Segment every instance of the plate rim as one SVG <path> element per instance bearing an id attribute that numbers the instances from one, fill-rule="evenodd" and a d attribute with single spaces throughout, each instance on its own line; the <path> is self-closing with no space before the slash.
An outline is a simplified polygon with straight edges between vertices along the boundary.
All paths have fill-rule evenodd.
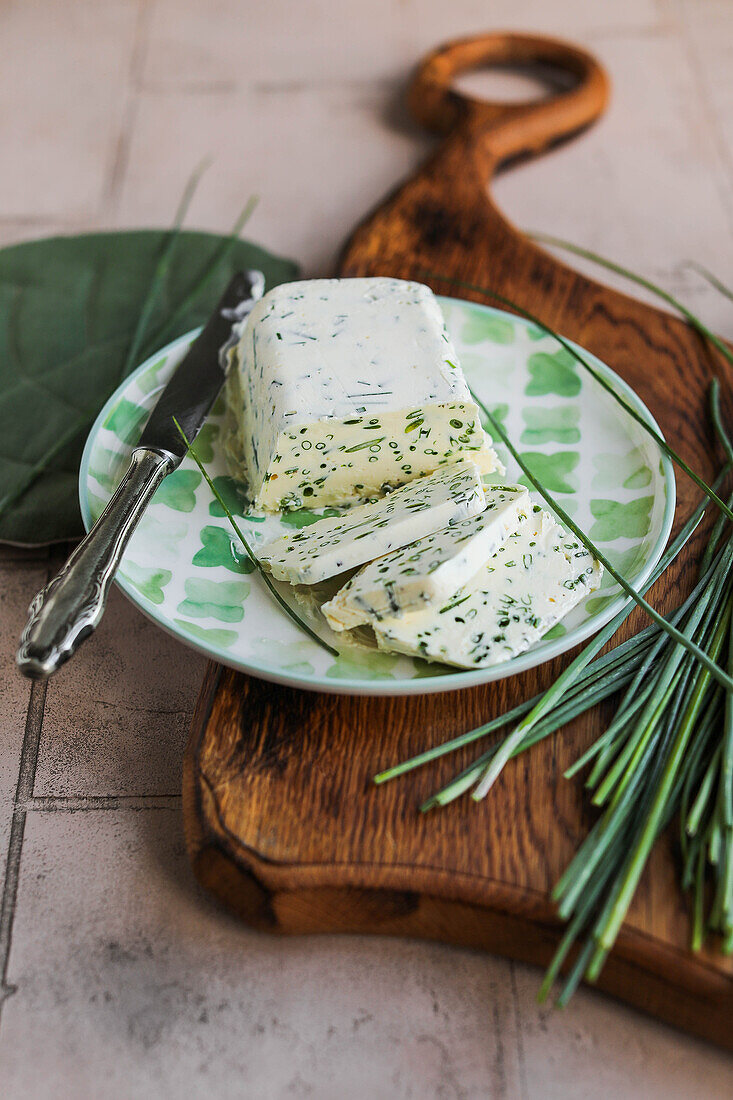
<path id="1" fill-rule="evenodd" d="M 309 677 L 285 672 L 254 660 L 237 660 L 224 648 L 212 643 L 203 643 L 159 617 L 140 600 L 134 587 L 117 572 L 114 582 L 143 614 L 165 632 L 211 660 L 267 681 L 314 692 L 368 696 L 408 696 L 462 690 L 521 674 L 550 661 L 587 641 L 631 602 L 632 598 L 620 592 L 606 608 L 570 634 L 553 640 L 537 661 L 532 659 L 539 651 L 530 649 L 519 656 L 484 669 L 468 670 L 396 680 L 366 680 L 320 676 Z M 183 345 L 190 344 L 201 330 L 199 325 L 155 351 L 124 379 L 107 400 L 97 416 L 86 438 L 79 470 L 78 493 L 82 520 L 87 533 L 93 524 L 88 497 L 88 483 L 91 454 L 98 435 L 112 407 L 121 397 L 125 389 L 163 355 L 169 356 Z M 642 589 L 663 553 L 669 539 L 677 504 L 676 481 L 673 463 L 665 452 L 659 455 L 666 498 L 660 533 L 643 569 L 635 579 L 636 589 Z M 586 357 L 612 381 L 652 428 L 664 439 L 662 432 L 650 410 L 629 384 L 609 366 L 587 349 L 563 336 L 571 347 Z M 436 295 L 439 302 L 477 309 L 529 326 L 527 319 L 496 307 L 450 296 Z"/>

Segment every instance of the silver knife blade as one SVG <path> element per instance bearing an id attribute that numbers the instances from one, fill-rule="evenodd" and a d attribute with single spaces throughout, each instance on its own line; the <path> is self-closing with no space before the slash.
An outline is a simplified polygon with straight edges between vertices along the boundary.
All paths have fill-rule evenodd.
<path id="1" fill-rule="evenodd" d="M 264 278 L 258 270 L 235 274 L 208 322 L 196 339 L 168 382 L 152 411 L 137 446 L 163 452 L 171 457 L 173 469 L 185 456 L 187 447 L 176 425 L 176 420 L 190 443 L 194 440 L 216 400 L 225 379 L 225 365 L 219 351 L 229 342 L 233 324 L 244 319 L 264 290 Z"/>

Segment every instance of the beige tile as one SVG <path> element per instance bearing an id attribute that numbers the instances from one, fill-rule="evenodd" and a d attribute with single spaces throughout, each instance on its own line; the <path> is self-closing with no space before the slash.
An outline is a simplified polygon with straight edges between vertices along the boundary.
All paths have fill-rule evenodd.
<path id="1" fill-rule="evenodd" d="M 516 967 L 516 1003 L 509 964 L 482 954 L 413 941 L 329 937 L 276 939 L 247 930 L 199 895 L 186 866 L 177 810 L 142 810 L 122 812 L 35 813 L 29 815 L 8 978 L 19 990 L 4 1006 L 0 1047 L 7 1100 L 44 1095 L 49 1082 L 63 1083 L 66 1095 L 255 1097 L 276 1100 L 287 1094 L 370 1100 L 374 1097 L 525 1097 L 529 1100 L 582 1100 L 590 1094 L 603 1100 L 619 1097 L 679 1100 L 695 1095 L 700 1080 L 711 1098 L 729 1096 L 733 1074 L 730 1058 L 588 991 L 581 991 L 563 1014 L 535 1006 L 538 970 Z"/>
<path id="2" fill-rule="evenodd" d="M 47 237 L 93 231 L 99 228 L 97 221 L 90 217 L 84 219 L 61 222 L 57 219 L 35 218 L 3 220 L 0 216 L 0 247 L 4 248 L 8 246 Z"/>
<path id="3" fill-rule="evenodd" d="M 22 566 L 31 567 L 35 565 L 41 568 L 46 568 L 48 564 L 49 552 L 48 546 L 26 547 L 20 544 L 0 542 L 0 564 L 16 562 Z M 11 606 L 13 602 L 11 598 Z"/>
<path id="4" fill-rule="evenodd" d="M 168 223 L 193 167 L 209 156 L 213 163 L 201 182 L 190 212 L 188 223 L 228 231 L 249 195 L 259 195 L 259 205 L 245 231 L 246 235 L 300 261 L 309 273 L 331 271 L 345 236 L 383 194 L 418 163 L 429 144 L 421 134 L 384 122 L 395 104 L 395 89 L 391 84 L 365 81 L 342 89 L 263 90 L 211 95 L 171 93 L 143 96 L 140 116 L 130 153 L 129 168 L 118 216 L 122 224 L 132 219 L 147 224 Z"/>
<path id="5" fill-rule="evenodd" d="M 430 50 L 443 41 L 458 37 L 505 30 L 535 34 L 545 34 L 588 46 L 591 38 L 614 34 L 622 34 L 631 38 L 655 33 L 664 23 L 665 15 L 655 0 L 615 0 L 611 3 L 593 4 L 583 0 L 559 0 L 553 3 L 542 0 L 493 0 L 489 6 L 484 0 L 460 0 L 450 5 L 437 0 L 407 0 L 405 5 L 410 15 L 411 40 L 418 54 Z"/>
<path id="6" fill-rule="evenodd" d="M 405 76 L 425 50 L 432 49 L 444 39 L 509 27 L 519 30 L 542 31 L 576 38 L 589 30 L 604 32 L 615 28 L 645 30 L 658 24 L 659 14 L 654 0 L 614 0 L 613 4 L 589 5 L 586 0 L 570 0 L 550 5 L 544 0 L 525 0 L 520 7 L 512 0 L 494 0 L 488 8 L 485 0 L 462 0 L 448 5 L 441 0 L 374 0 L 366 7 L 340 0 L 271 0 L 266 4 L 244 4 L 239 0 L 218 0 L 204 5 L 198 0 L 158 0 L 152 18 L 143 79 L 144 88 L 223 91 L 260 84 L 283 87 L 303 84 L 317 88 L 338 82 Z"/>
<path id="7" fill-rule="evenodd" d="M 34 793 L 40 795 L 179 795 L 182 754 L 194 705 L 203 676 L 206 660 L 181 645 L 151 623 L 115 588 L 99 629 L 49 683 L 43 732 Z"/>
<path id="8" fill-rule="evenodd" d="M 309 0 L 298 4 L 287 0 L 271 0 L 266 4 L 244 4 L 239 0 L 218 0 L 206 5 L 197 0 L 158 0 L 152 16 L 150 37 L 143 75 L 145 89 L 187 89 L 193 91 L 221 91 L 261 84 L 274 88 L 293 87 L 304 84 L 322 86 L 362 79 L 374 80 L 391 73 L 404 62 L 408 18 L 405 4 L 388 0 L 372 0 L 367 16 L 341 0 Z"/>
<path id="9" fill-rule="evenodd" d="M 139 5 L 137 0 L 77 0 L 73 3 L 60 3 L 56 0 L 36 0 L 32 3 L 3 4 L 2 14 L 2 64 L 0 68 L 0 140 L 3 150 L 3 168 L 0 177 L 0 217 L 69 218 L 94 212 L 102 200 L 106 179 L 113 162 L 126 107 L 126 89 Z"/>
<path id="10" fill-rule="evenodd" d="M 714 269 L 724 281 L 733 282 L 733 259 L 724 244 L 730 237 L 729 213 L 723 195 L 726 184 L 708 121 L 697 97 L 695 79 L 683 42 L 673 33 L 638 38 L 610 37 L 590 43 L 606 65 L 613 81 L 614 92 L 608 115 L 582 137 L 533 162 L 505 172 L 492 187 L 499 205 L 516 225 L 557 235 L 599 252 L 672 289 L 676 287 L 702 307 L 710 324 L 732 333 L 729 303 L 703 289 L 701 282 L 682 270 L 683 261 L 692 258 Z M 566 259 L 600 280 L 636 294 L 630 284 L 572 257 Z"/>
<path id="11" fill-rule="evenodd" d="M 704 18 L 700 18 L 700 5 L 694 0 L 665 0 L 671 16 L 699 55 L 705 83 L 722 90 L 729 85 L 728 70 L 733 57 L 733 9 L 727 0 L 706 0 Z"/>
<path id="12" fill-rule="evenodd" d="M 0 1039 L 4 1098 L 15 1100 L 46 1095 L 51 1081 L 67 1096 L 273 1098 L 310 1095 L 325 1100 L 418 1097 L 517 1097 L 520 1089 L 514 1017 L 506 963 L 466 951 L 407 941 L 327 937 L 278 939 L 250 932 L 198 895 L 185 864 L 178 813 L 169 811 L 90 812 L 71 814 L 33 813 L 28 823 L 8 978 L 19 990 L 4 1006 Z"/>
<path id="13" fill-rule="evenodd" d="M 733 1092 L 733 1063 L 730 1056 L 705 1043 L 682 1036 L 676 1031 L 598 994 L 581 989 L 563 1011 L 548 1007 L 539 1008 L 535 1003 L 539 973 L 531 967 L 516 966 L 516 981 L 519 1011 L 522 1019 L 522 1042 L 527 1072 L 527 1100 L 609 1100 L 642 1097 L 646 1100 L 687 1100 L 700 1095 L 703 1081 L 705 1096 L 722 1100 Z"/>
<path id="14" fill-rule="evenodd" d="M 340 62 L 323 53 L 319 80 L 302 74 L 282 82 L 253 80 L 246 88 L 235 80 L 211 85 L 211 92 L 172 92 L 143 96 L 118 218 L 122 224 L 136 217 L 148 224 L 168 221 L 193 167 L 208 156 L 213 162 L 191 207 L 190 222 L 226 231 L 249 194 L 258 193 L 261 203 L 245 232 L 302 262 L 306 274 L 332 270 L 343 241 L 355 224 L 395 183 L 416 168 L 432 143 L 405 118 L 401 82 L 410 67 L 405 46 L 393 80 L 358 79 L 359 65 L 352 63 L 353 83 L 337 87 Z M 613 76 L 615 91 L 609 115 L 579 140 L 499 178 L 493 186 L 499 203 L 517 224 L 551 231 L 615 257 L 685 296 L 716 329 L 733 332 L 727 303 L 680 266 L 691 255 L 733 281 L 729 259 L 720 255 L 721 228 L 726 229 L 729 217 L 721 191 L 726 184 L 713 137 L 697 102 L 694 77 L 684 44 L 655 6 L 612 5 L 613 18 L 578 19 L 588 45 L 597 51 Z M 431 34 L 439 40 L 443 6 L 425 5 L 408 35 Z M 594 275 L 628 290 L 629 285 L 579 262 Z M 473 16 L 472 4 L 461 4 L 457 14 L 469 23 Z M 154 33 L 149 59 L 162 47 L 161 31 Z M 185 9 L 192 19 L 200 9 L 196 4 Z M 368 36 L 358 48 L 370 49 Z M 570 24 L 567 3 L 562 16 Z"/>
<path id="15" fill-rule="evenodd" d="M 704 19 L 700 18 L 699 4 L 686 0 L 670 0 L 679 22 L 679 28 L 687 43 L 689 60 L 695 74 L 698 94 L 709 121 L 709 125 L 716 141 L 718 154 L 724 169 L 727 184 L 725 194 L 729 211 L 733 210 L 733 89 L 730 78 L 731 66 L 733 62 L 733 6 L 725 0 L 707 0 Z"/>

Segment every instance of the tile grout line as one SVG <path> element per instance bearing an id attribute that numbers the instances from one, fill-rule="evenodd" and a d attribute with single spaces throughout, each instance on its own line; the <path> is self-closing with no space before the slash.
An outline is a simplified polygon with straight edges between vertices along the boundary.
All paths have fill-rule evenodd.
<path id="1" fill-rule="evenodd" d="M 509 961 L 510 981 L 514 1011 L 516 1035 L 516 1044 L 518 1057 L 520 1085 L 522 1100 L 528 1100 L 528 1086 L 521 1014 L 519 1003 L 519 998 L 516 974 L 516 962 L 511 958 Z"/>
<path id="2" fill-rule="evenodd" d="M 16 991 L 16 987 L 8 984 L 7 977 L 24 836 L 28 803 L 32 796 L 39 750 L 47 688 L 47 681 L 33 681 L 31 689 L 21 754 L 17 786 L 13 806 L 7 861 L 0 908 L 0 1019 L 5 1002 Z"/>
<path id="3" fill-rule="evenodd" d="M 49 795 L 28 797 L 22 808 L 27 812 L 57 812 L 66 813 L 95 811 L 106 811 L 120 809 L 136 811 L 141 810 L 180 810 L 182 795 L 117 795 L 70 796 Z"/>
<path id="4" fill-rule="evenodd" d="M 81 812 L 97 810 L 107 811 L 120 808 L 128 810 L 180 810 L 181 795 L 33 796 L 47 690 L 47 681 L 34 681 L 31 687 L 16 790 L 14 798 L 7 858 L 0 908 L 0 1023 L 4 1004 L 16 991 L 16 987 L 8 983 L 7 979 L 26 821 L 29 812 Z"/>

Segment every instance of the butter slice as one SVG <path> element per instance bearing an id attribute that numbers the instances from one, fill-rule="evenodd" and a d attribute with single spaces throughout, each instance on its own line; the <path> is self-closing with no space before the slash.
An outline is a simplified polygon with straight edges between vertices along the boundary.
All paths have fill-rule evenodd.
<path id="1" fill-rule="evenodd" d="M 531 515 L 505 542 L 474 578 L 443 605 L 372 623 L 379 648 L 467 668 L 481 668 L 504 662 L 526 650 L 600 584 L 602 567 L 574 536 L 569 536 L 550 514 L 535 506 Z"/>
<path id="2" fill-rule="evenodd" d="M 479 514 L 432 533 L 366 565 L 321 609 L 335 631 L 353 628 L 361 624 L 442 604 L 464 584 L 471 580 L 504 541 L 528 517 L 532 507 L 527 488 L 513 486 L 491 486 L 485 488 L 486 509 Z"/>
<path id="3" fill-rule="evenodd" d="M 429 288 L 416 282 L 380 277 L 357 279 L 323 279 L 279 285 L 259 300 L 241 326 L 239 343 L 231 350 L 227 387 L 228 425 L 224 446 L 233 474 L 247 482 L 254 507 L 270 511 L 343 504 L 373 497 L 461 458 L 472 458 L 484 474 L 502 468 L 483 429 L 436 299 Z"/>
<path id="4" fill-rule="evenodd" d="M 479 471 L 473 462 L 461 461 L 399 488 L 380 500 L 357 506 L 340 516 L 323 518 L 297 532 L 282 536 L 265 545 L 257 554 L 261 562 L 276 578 L 295 584 L 313 584 L 364 564 L 439 528 L 455 524 L 484 510 L 486 501 Z"/>

